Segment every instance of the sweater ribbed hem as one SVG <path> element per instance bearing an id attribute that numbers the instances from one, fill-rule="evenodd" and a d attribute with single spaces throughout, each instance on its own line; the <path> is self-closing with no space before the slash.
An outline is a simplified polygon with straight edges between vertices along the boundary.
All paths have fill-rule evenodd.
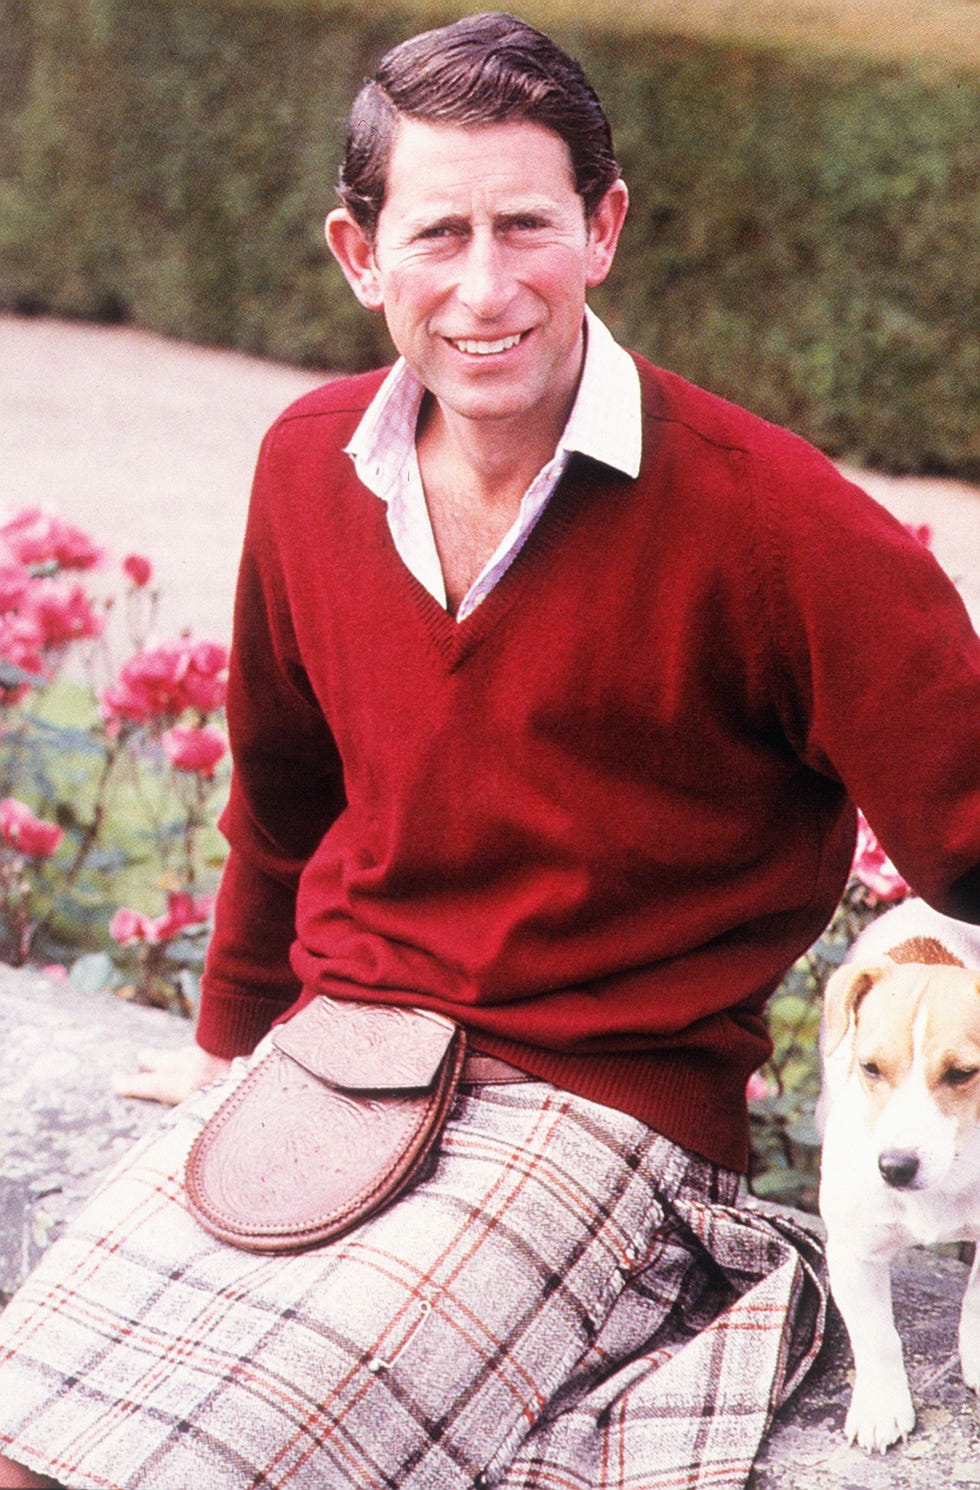
<path id="1" fill-rule="evenodd" d="M 577 1054 L 552 1050 L 469 1028 L 466 1035 L 470 1051 L 497 1057 L 538 1078 L 585 1099 L 627 1113 L 685 1149 L 727 1169 L 746 1173 L 749 1159 L 749 1127 L 746 1089 L 748 1078 L 768 1054 L 768 1042 L 731 1029 L 706 1051 L 704 1043 L 639 1051 Z M 292 1017 L 322 992 L 341 999 L 355 996 L 348 990 L 332 987 L 320 990 L 306 986 L 295 1004 L 277 1014 L 278 1023 Z M 449 1012 L 420 1000 L 418 1006 Z M 367 1002 L 385 1002 L 374 997 Z"/>
<path id="2" fill-rule="evenodd" d="M 736 1059 L 729 1065 L 681 1050 L 602 1055 L 572 1055 L 533 1047 L 481 1033 L 470 1039 L 470 1048 L 505 1060 L 521 1069 L 585 1099 L 626 1112 L 679 1145 L 723 1167 L 744 1173 L 748 1165 L 749 1133 L 746 1086 L 751 1069 Z"/>

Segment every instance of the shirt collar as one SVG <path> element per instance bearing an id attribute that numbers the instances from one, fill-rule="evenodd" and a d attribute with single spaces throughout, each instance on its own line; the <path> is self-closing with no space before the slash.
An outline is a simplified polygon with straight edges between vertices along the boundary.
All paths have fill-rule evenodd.
<path id="1" fill-rule="evenodd" d="M 642 450 L 641 397 L 639 375 L 633 359 L 615 340 L 605 325 L 591 310 L 586 309 L 587 343 L 582 375 L 574 405 L 559 443 L 559 449 L 580 453 L 635 478 L 639 474 Z"/>
<path id="2" fill-rule="evenodd" d="M 586 350 L 582 374 L 575 401 L 556 451 L 578 452 L 635 478 L 639 473 L 642 450 L 642 426 L 639 376 L 633 359 L 615 340 L 604 324 L 590 309 L 586 309 Z M 407 464 L 414 461 L 415 429 L 425 387 L 402 358 L 398 359 L 377 391 L 345 449 L 354 462 L 359 478 L 374 494 L 387 502 L 403 476 Z"/>

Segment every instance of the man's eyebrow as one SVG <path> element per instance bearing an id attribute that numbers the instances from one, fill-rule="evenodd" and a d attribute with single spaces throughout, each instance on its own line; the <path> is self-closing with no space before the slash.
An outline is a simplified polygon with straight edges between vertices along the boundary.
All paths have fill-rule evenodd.
<path id="1" fill-rule="evenodd" d="M 506 223 L 516 220 L 528 218 L 537 219 L 543 221 L 550 221 L 554 215 L 553 211 L 546 205 L 538 202 L 506 208 L 494 214 L 494 221 Z"/>
<path id="2" fill-rule="evenodd" d="M 448 209 L 442 212 L 435 206 L 430 213 L 423 211 L 407 219 L 405 226 L 406 235 L 411 236 L 436 228 L 469 229 L 473 221 L 469 214 Z M 498 225 L 529 217 L 549 221 L 555 216 L 556 210 L 554 203 L 540 197 L 529 198 L 505 204 L 493 213 L 493 222 Z"/>
<path id="3" fill-rule="evenodd" d="M 508 220 L 517 218 L 532 217 L 550 221 L 561 212 L 561 207 L 548 197 L 530 196 L 505 203 L 494 214 L 495 220 Z"/>
<path id="4" fill-rule="evenodd" d="M 469 220 L 465 215 L 449 211 L 443 212 L 434 209 L 431 213 L 420 212 L 412 216 L 406 216 L 398 230 L 400 240 L 407 243 L 424 234 L 441 229 L 448 229 L 452 231 L 469 231 Z"/>
<path id="5" fill-rule="evenodd" d="M 436 227 L 469 228 L 470 220 L 466 214 L 451 211 L 441 212 L 435 211 L 430 214 L 421 214 L 409 222 L 409 227 L 412 232 L 424 231 L 431 228 Z"/>

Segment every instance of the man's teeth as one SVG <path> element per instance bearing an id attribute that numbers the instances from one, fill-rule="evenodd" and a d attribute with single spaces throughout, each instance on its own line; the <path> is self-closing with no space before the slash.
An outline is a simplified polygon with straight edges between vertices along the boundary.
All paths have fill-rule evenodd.
<path id="1" fill-rule="evenodd" d="M 467 354 L 484 356 L 503 352 L 517 346 L 521 339 L 521 334 L 511 336 L 492 341 L 484 341 L 464 339 L 455 339 L 454 344 L 458 349 Z"/>

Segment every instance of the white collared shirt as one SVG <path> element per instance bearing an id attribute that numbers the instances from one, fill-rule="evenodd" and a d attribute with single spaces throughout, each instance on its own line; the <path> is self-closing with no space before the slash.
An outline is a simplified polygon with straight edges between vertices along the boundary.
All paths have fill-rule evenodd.
<path id="1" fill-rule="evenodd" d="M 543 466 L 523 496 L 516 519 L 462 601 L 456 616 L 460 622 L 481 603 L 517 556 L 554 491 L 573 452 L 581 453 L 636 478 L 640 469 L 642 438 L 640 387 L 636 365 L 594 313 L 586 309 L 586 354 L 577 396 L 553 458 Z M 425 388 L 403 359 L 398 360 L 373 398 L 345 451 L 353 460 L 359 481 L 387 505 L 387 520 L 396 550 L 410 572 L 443 607 L 448 606 L 445 585 L 423 489 L 415 445 L 416 424 Z"/>

